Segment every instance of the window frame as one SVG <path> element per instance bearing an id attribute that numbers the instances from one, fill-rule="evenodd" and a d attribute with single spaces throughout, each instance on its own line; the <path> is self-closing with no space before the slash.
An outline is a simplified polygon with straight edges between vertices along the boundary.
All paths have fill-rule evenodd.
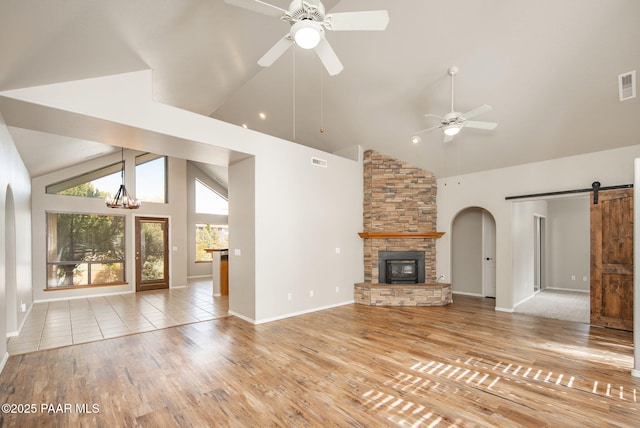
<path id="1" fill-rule="evenodd" d="M 92 288 L 110 286 L 115 286 L 128 284 L 127 277 L 127 232 L 127 216 L 123 214 L 90 213 L 86 212 L 69 212 L 63 211 L 47 210 L 45 213 L 45 228 L 46 232 L 45 239 L 45 278 L 46 282 L 44 291 L 65 290 L 83 288 Z M 57 224 L 57 216 L 61 214 L 85 216 L 116 217 L 122 219 L 122 259 L 114 259 L 91 261 L 92 260 L 54 261 L 50 261 L 50 228 L 49 215 L 56 215 L 56 226 Z M 88 265 L 87 277 L 88 283 L 74 285 L 50 286 L 50 278 L 49 274 L 52 267 L 57 270 L 57 266 L 66 265 L 70 264 L 80 265 L 84 264 Z M 103 264 L 117 263 L 122 265 L 122 281 L 91 283 L 91 265 L 105 265 Z"/>
<path id="2" fill-rule="evenodd" d="M 168 157 L 164 155 L 161 155 L 147 152 L 136 156 L 135 155 L 134 170 L 136 173 L 136 182 L 135 184 L 136 196 L 141 199 L 142 202 L 147 203 L 156 203 L 167 204 L 169 201 L 169 184 L 168 179 L 169 175 L 168 166 Z M 138 190 L 138 182 L 137 167 L 156 160 L 161 158 L 164 159 L 164 178 L 164 196 L 163 194 L 164 199 L 162 202 L 145 200 L 140 197 Z"/>
<path id="3" fill-rule="evenodd" d="M 62 192 L 73 188 L 116 173 L 122 173 L 124 165 L 124 161 L 118 161 L 118 162 L 77 175 L 45 186 L 45 193 L 53 195 L 61 196 L 84 197 L 82 196 L 60 194 Z"/>

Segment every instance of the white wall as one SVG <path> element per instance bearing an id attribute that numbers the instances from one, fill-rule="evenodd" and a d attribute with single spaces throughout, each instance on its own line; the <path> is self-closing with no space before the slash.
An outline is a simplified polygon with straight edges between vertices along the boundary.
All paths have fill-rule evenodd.
<path id="1" fill-rule="evenodd" d="M 586 188 L 590 188 L 592 182 L 599 181 L 605 186 L 633 183 L 633 159 L 640 156 L 640 145 L 506 168 L 438 180 L 438 230 L 447 233 L 437 241 L 437 272 L 450 276 L 451 268 L 451 232 L 452 222 L 458 212 L 468 207 L 476 206 L 484 208 L 492 214 L 496 221 L 496 283 L 497 287 L 496 306 L 498 310 L 512 310 L 515 304 L 522 295 L 522 290 L 516 287 L 523 286 L 513 260 L 517 255 L 513 240 L 512 213 L 514 202 L 504 200 L 507 196 Z"/>
<path id="2" fill-rule="evenodd" d="M 229 238 L 230 242 L 229 251 L 229 309 L 230 313 L 252 322 L 256 319 L 256 252 L 255 248 L 256 236 L 256 189 L 255 158 L 251 157 L 230 165 L 229 170 Z M 273 254 L 277 254 L 277 241 L 269 253 L 262 255 L 267 259 Z M 277 229 L 281 229 L 283 225 L 279 223 L 272 226 Z"/>
<path id="3" fill-rule="evenodd" d="M 46 194 L 46 186 L 120 161 L 121 153 L 105 156 L 34 178 L 32 182 L 33 250 L 33 262 L 32 271 L 34 288 L 33 297 L 35 301 L 53 300 L 128 292 L 135 292 L 135 241 L 134 220 L 136 216 L 169 217 L 170 279 L 170 287 L 186 286 L 187 282 L 187 232 L 186 173 L 186 161 L 169 157 L 168 164 L 168 186 L 169 192 L 167 204 L 143 202 L 141 208 L 136 210 L 116 209 L 107 208 L 103 199 L 98 199 Z M 127 284 L 115 286 L 100 286 L 93 288 L 83 288 L 68 290 L 57 290 L 45 291 L 47 282 L 46 275 L 46 211 L 61 212 L 74 212 L 94 214 L 125 215 L 125 235 L 127 252 L 126 259 L 126 278 Z M 142 152 L 125 150 L 124 155 L 127 170 L 131 173 L 125 175 L 127 189 L 135 189 L 135 179 L 134 174 L 135 156 Z"/>
<path id="4" fill-rule="evenodd" d="M 7 332 L 7 311 L 13 318 L 10 324 L 19 327 L 23 324 L 27 313 L 20 310 L 21 302 L 29 309 L 32 303 L 31 250 L 31 217 L 30 213 L 31 199 L 31 181 L 27 170 L 18 153 L 1 114 L 0 115 L 0 371 L 6 362 L 7 352 L 5 337 L 7 333 L 16 333 L 12 331 Z M 5 228 L 7 221 L 7 214 L 15 224 L 16 240 L 7 239 L 7 232 Z M 13 294 L 15 298 L 11 308 L 7 308 L 6 296 L 8 287 L 13 287 Z M 12 279 L 16 279 L 14 284 L 6 284 L 7 269 L 13 269 Z M 6 247 L 7 241 L 15 243 L 15 248 Z M 16 266 L 7 266 L 5 260 L 10 260 Z M 13 199 L 13 204 L 6 205 L 8 200 Z M 12 209 L 14 213 L 7 213 L 8 209 Z M 13 254 L 12 258 L 7 256 Z"/>
<path id="5" fill-rule="evenodd" d="M 534 294 L 534 250 L 535 246 L 534 221 L 534 216 L 538 216 L 547 217 L 547 202 L 543 200 L 541 201 L 536 201 L 514 202 L 512 208 L 512 245 L 513 251 L 512 256 L 513 276 L 512 285 L 514 305 L 520 303 Z"/>
<path id="6" fill-rule="evenodd" d="M 571 290 L 590 291 L 590 200 L 588 196 L 583 196 L 548 200 L 548 218 L 547 222 L 548 250 L 549 261 L 547 265 L 548 269 L 548 277 L 547 288 L 555 288 Z"/>
<path id="7" fill-rule="evenodd" d="M 110 138 L 121 133 L 133 138 L 120 140 L 127 147 L 225 166 L 254 156 L 253 181 L 255 187 L 247 190 L 250 195 L 237 196 L 243 193 L 229 188 L 230 217 L 230 306 L 237 314 L 257 323 L 353 301 L 353 283 L 362 281 L 363 271 L 362 242 L 357 233 L 362 230 L 362 167 L 360 162 L 333 155 L 170 106 L 153 102 L 151 70 L 1 92 L 7 100 L 15 100 L 24 113 L 22 127 L 103 142 L 107 137 L 95 127 L 103 126 L 109 129 Z M 233 249 L 241 249 L 241 257 L 255 256 L 255 260 L 243 259 L 249 270 L 255 272 L 254 290 L 255 302 L 252 310 L 243 305 L 235 306 L 233 278 L 235 274 L 233 264 L 239 265 Z M 237 219 L 233 218 L 242 204 L 233 201 L 233 197 L 248 198 L 252 197 L 255 208 L 254 215 L 242 215 Z M 325 169 L 310 166 L 312 156 L 327 159 L 329 167 Z M 251 181 L 249 171 L 230 172 L 230 178 L 241 176 Z M 251 242 L 251 230 L 255 230 L 255 240 Z M 244 209 L 251 209 L 250 200 Z M 243 233 L 242 242 L 236 240 Z"/>
<path id="8" fill-rule="evenodd" d="M 275 151 L 267 151 L 256 157 L 256 242 L 256 320 L 264 321 L 307 311 L 353 302 L 353 285 L 363 280 L 363 243 L 357 233 L 363 229 L 363 186 L 361 161 L 357 162 L 293 144 L 283 144 Z M 312 156 L 327 160 L 327 168 L 311 165 Z"/>

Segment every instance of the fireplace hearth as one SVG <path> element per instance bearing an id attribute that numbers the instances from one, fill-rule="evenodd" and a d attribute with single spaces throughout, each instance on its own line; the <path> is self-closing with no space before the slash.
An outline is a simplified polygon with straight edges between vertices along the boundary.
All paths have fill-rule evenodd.
<path id="1" fill-rule="evenodd" d="M 416 284 L 425 282 L 425 251 L 380 251 L 378 255 L 379 261 L 379 283 L 394 284 Z"/>

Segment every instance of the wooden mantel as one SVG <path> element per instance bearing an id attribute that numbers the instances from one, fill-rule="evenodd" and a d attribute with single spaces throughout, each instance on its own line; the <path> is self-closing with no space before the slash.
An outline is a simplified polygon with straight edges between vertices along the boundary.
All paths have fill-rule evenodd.
<path id="1" fill-rule="evenodd" d="M 358 233 L 361 238 L 376 238 L 380 239 L 393 238 L 439 238 L 443 236 L 445 232 L 403 232 L 381 231 L 374 231 L 370 232 L 360 232 Z"/>

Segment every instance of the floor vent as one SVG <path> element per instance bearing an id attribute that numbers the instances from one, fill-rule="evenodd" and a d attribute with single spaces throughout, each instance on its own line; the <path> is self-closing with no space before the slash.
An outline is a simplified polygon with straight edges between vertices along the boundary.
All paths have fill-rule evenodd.
<path id="1" fill-rule="evenodd" d="M 620 101 L 628 100 L 636 97 L 636 70 L 618 75 L 619 89 L 619 97 Z"/>
<path id="2" fill-rule="evenodd" d="M 320 167 L 327 168 L 327 162 L 326 160 L 314 157 L 311 158 L 311 163 L 316 166 Z"/>

